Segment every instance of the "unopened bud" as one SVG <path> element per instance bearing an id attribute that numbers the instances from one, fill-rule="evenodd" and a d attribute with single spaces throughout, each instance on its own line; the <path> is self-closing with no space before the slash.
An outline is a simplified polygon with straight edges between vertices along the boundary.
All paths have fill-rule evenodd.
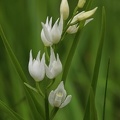
<path id="1" fill-rule="evenodd" d="M 63 17 L 64 21 L 65 20 L 68 18 L 69 14 L 69 8 L 68 1 L 66 0 L 62 0 L 61 2 L 60 9 L 60 13 Z"/>
<path id="2" fill-rule="evenodd" d="M 87 19 L 93 15 L 96 11 L 98 7 L 95 8 L 89 11 L 85 12 L 84 12 L 78 16 L 78 21 L 81 21 Z"/>
<path id="3" fill-rule="evenodd" d="M 81 8 L 83 7 L 86 1 L 87 0 L 79 0 L 78 3 L 78 7 Z"/>

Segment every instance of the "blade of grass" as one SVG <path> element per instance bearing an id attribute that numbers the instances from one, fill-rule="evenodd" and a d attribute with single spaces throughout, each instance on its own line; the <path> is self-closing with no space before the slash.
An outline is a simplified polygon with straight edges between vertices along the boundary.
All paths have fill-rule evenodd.
<path id="1" fill-rule="evenodd" d="M 95 97 L 92 87 L 90 89 L 90 120 L 98 120 L 97 115 L 97 113 L 95 105 Z"/>
<path id="2" fill-rule="evenodd" d="M 91 86 L 93 90 L 94 96 L 96 93 L 96 89 L 98 78 L 99 71 L 100 67 L 101 60 L 103 47 L 104 42 L 105 30 L 105 20 L 106 22 L 105 17 L 106 17 L 105 14 L 105 9 L 103 6 L 102 13 L 102 20 L 101 27 L 102 25 L 101 30 L 101 32 L 100 41 L 97 53 L 95 65 L 93 75 Z M 83 120 L 90 120 L 90 115 L 91 117 L 90 112 L 90 103 L 89 105 L 90 101 L 90 96 L 89 96 L 86 108 Z"/>
<path id="3" fill-rule="evenodd" d="M 10 115 L 8 116 L 15 120 L 25 120 L 21 117 L 15 112 L 10 108 L 2 101 L 0 99 L 0 109 L 5 112 L 8 114 L 6 115 Z"/>
<path id="4" fill-rule="evenodd" d="M 29 103 L 31 109 L 32 115 L 34 120 L 38 120 L 43 118 L 41 117 L 39 111 L 38 113 L 37 109 L 35 105 L 35 102 L 33 100 L 31 96 L 30 89 L 28 88 L 26 88 L 26 92 L 27 94 L 26 95 L 28 99 L 27 99 Z"/>
<path id="5" fill-rule="evenodd" d="M 98 78 L 99 71 L 101 60 L 103 47 L 105 34 L 105 28 L 106 24 L 105 26 L 106 19 L 105 21 L 106 16 L 105 13 L 105 9 L 103 6 L 102 11 L 102 20 L 101 27 L 102 25 L 101 30 L 100 42 L 99 47 L 97 53 L 97 55 L 95 65 L 93 74 L 92 83 L 91 85 L 93 89 L 95 95 L 96 92 L 96 89 Z"/>
<path id="6" fill-rule="evenodd" d="M 103 111 L 103 120 L 105 120 L 105 114 L 106 102 L 107 91 L 108 81 L 109 68 L 110 64 L 110 58 L 108 62 L 107 73 L 106 78 L 105 89 L 104 98 Z"/>
<path id="7" fill-rule="evenodd" d="M 11 47 L 7 40 L 7 39 L 4 33 L 1 25 L 0 26 L 0 34 L 2 39 L 7 52 L 11 59 L 20 77 L 23 81 L 23 82 L 27 82 L 27 80 L 26 76 L 25 76 L 23 71 L 14 53 L 13 52 Z"/>

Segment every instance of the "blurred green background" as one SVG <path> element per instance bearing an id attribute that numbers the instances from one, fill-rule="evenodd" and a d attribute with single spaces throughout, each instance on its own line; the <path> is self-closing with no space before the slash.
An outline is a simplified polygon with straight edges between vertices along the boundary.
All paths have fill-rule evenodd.
<path id="1" fill-rule="evenodd" d="M 101 64 L 98 82 L 97 88 L 96 99 L 96 105 L 98 113 L 99 119 L 102 120 L 103 100 L 104 94 L 105 82 L 107 70 L 108 59 L 110 58 L 111 62 L 110 64 L 110 68 L 108 86 L 107 94 L 106 115 L 106 120 L 120 120 L 120 36 L 120 0 L 94 0 L 91 9 L 98 6 L 98 9 L 94 16 L 94 20 L 85 27 L 82 33 L 81 39 L 76 50 L 72 64 L 67 78 L 67 82 L 66 86 L 67 88 L 68 94 L 72 94 L 73 97 L 71 103 L 67 106 L 59 111 L 55 119 L 58 120 L 82 120 L 84 114 L 89 85 L 92 77 L 95 60 L 99 42 L 101 23 L 101 14 L 103 4 L 106 10 L 106 34 Z M 27 69 L 29 54 L 30 49 L 34 49 L 33 50 L 34 57 L 40 49 L 43 53 L 43 44 L 41 41 L 40 34 L 42 26 L 41 25 L 41 21 L 45 22 L 47 16 L 52 17 L 54 22 L 59 16 L 59 8 L 61 0 L 0 0 L 0 23 L 11 46 L 23 69 L 28 79 L 30 80 L 31 84 L 34 82 L 30 76 Z M 6 51 L 1 38 L 0 39 L 0 99 L 3 101 L 15 111 L 21 115 L 26 120 L 30 120 L 29 107 L 25 98 L 25 92 L 24 94 L 23 84 L 20 79 Z M 72 35 L 68 35 L 64 41 L 61 50 L 59 50 L 61 59 L 64 63 L 66 56 L 71 44 L 73 37 Z M 77 0 L 68 0 L 70 7 L 70 13 L 71 15 L 77 3 Z M 5 111 L 0 111 L 0 120 L 11 120 L 8 115 L 3 112 Z"/>

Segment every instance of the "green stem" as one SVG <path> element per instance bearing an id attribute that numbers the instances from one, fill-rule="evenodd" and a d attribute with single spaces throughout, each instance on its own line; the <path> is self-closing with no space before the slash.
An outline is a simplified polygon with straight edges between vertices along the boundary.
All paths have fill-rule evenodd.
<path id="1" fill-rule="evenodd" d="M 45 96 L 41 90 L 39 84 L 39 82 L 36 82 L 36 87 L 38 91 L 39 94 L 45 98 Z"/>
<path id="2" fill-rule="evenodd" d="M 75 39 L 74 39 L 71 47 L 69 53 L 67 57 L 67 60 L 66 60 L 63 72 L 62 79 L 64 82 L 65 84 L 67 76 L 72 60 L 75 53 L 75 51 L 77 47 L 78 43 L 80 39 L 80 34 L 81 36 L 80 32 L 81 34 L 81 29 L 79 28 L 78 32 L 76 34 Z"/>
<path id="3" fill-rule="evenodd" d="M 45 45 L 44 49 L 47 60 L 48 62 L 49 60 L 49 56 L 48 51 L 46 46 Z"/>
<path id="4" fill-rule="evenodd" d="M 59 109 L 58 107 L 54 107 L 51 113 L 50 120 L 53 120 Z"/>
<path id="5" fill-rule="evenodd" d="M 49 110 L 48 97 L 47 91 L 46 89 L 45 96 L 45 110 L 46 120 L 49 120 Z"/>
<path id="6" fill-rule="evenodd" d="M 54 84 L 55 80 L 55 78 L 52 80 L 51 81 L 49 85 L 48 85 L 46 89 L 48 89 Z"/>

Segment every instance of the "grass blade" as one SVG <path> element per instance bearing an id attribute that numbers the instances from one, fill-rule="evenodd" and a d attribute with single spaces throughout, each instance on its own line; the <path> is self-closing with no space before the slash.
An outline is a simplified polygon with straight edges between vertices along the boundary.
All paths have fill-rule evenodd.
<path id="1" fill-rule="evenodd" d="M 0 110 L 1 110 L 7 113 L 8 116 L 9 114 L 9 117 L 15 120 L 25 120 L 21 117 L 15 112 L 10 108 L 2 101 L 0 99 Z"/>
<path id="2" fill-rule="evenodd" d="M 105 17 L 105 9 L 103 6 L 102 13 L 102 20 L 101 27 L 102 25 L 101 30 L 100 42 L 99 47 L 97 53 L 97 55 L 95 65 L 93 74 L 92 83 L 91 85 L 93 89 L 94 93 L 96 93 L 96 89 L 98 78 L 99 71 L 100 65 L 102 54 L 103 46 L 104 42 L 105 30 L 105 25 L 106 27 L 105 22 L 106 20 L 105 19 L 106 15 Z"/>
<path id="3" fill-rule="evenodd" d="M 98 78 L 98 77 L 100 66 L 102 54 L 103 45 L 104 43 L 105 29 L 105 9 L 103 6 L 102 13 L 102 21 L 101 26 L 102 24 L 101 30 L 100 43 L 98 48 L 96 60 L 94 69 L 92 81 L 91 86 L 93 90 L 94 95 L 94 97 L 96 93 L 96 89 Z M 91 109 L 90 111 L 90 95 L 88 101 L 86 108 L 86 109 L 83 120 L 90 120 L 90 115 L 91 117 L 90 113 Z"/>
<path id="4" fill-rule="evenodd" d="M 7 52 L 11 59 L 20 77 L 24 82 L 27 82 L 27 79 L 18 61 L 14 53 L 13 52 L 11 47 L 7 40 L 7 38 L 6 38 L 1 25 L 0 26 L 0 34 L 2 39 Z"/>
<path id="5" fill-rule="evenodd" d="M 103 111 L 103 120 L 105 120 L 105 114 L 106 102 L 107 91 L 108 81 L 109 68 L 110 64 L 110 60 L 109 58 L 107 70 L 106 80 L 105 89 L 104 98 Z"/>

